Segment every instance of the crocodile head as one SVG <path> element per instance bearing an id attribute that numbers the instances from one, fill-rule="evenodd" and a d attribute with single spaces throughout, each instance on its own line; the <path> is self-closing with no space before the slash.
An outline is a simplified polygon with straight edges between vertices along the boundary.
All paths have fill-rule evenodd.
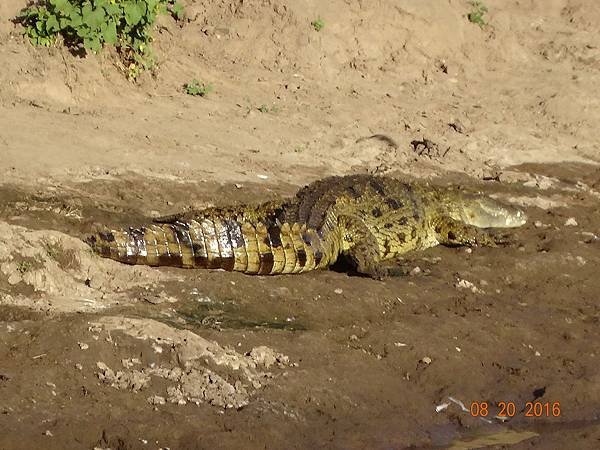
<path id="1" fill-rule="evenodd" d="M 505 228 L 518 227 L 524 225 L 527 220 L 526 214 L 520 209 L 510 205 L 505 204 L 486 196 L 473 194 L 463 194 L 460 199 L 449 212 L 452 218 L 473 226 L 481 228 L 488 228 L 492 227 Z"/>

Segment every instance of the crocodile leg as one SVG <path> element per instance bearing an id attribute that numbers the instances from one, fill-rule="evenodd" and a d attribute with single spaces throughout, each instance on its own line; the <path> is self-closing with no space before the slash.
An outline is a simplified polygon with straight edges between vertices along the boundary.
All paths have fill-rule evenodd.
<path id="1" fill-rule="evenodd" d="M 481 246 L 496 247 L 500 244 L 506 243 L 506 239 L 500 236 L 495 236 L 491 233 L 482 229 L 456 220 L 449 217 L 441 217 L 432 224 L 434 229 L 436 238 L 439 243 L 446 246 Z"/>
<path id="2" fill-rule="evenodd" d="M 376 237 L 368 228 L 360 218 L 349 216 L 340 216 L 338 219 L 339 232 L 341 243 L 341 252 L 350 257 L 356 268 L 357 272 L 375 279 L 381 279 L 390 275 L 386 265 L 382 264 Z"/>
<path id="3" fill-rule="evenodd" d="M 377 251 L 374 252 L 372 247 L 367 242 L 361 242 L 352 249 L 348 254 L 356 265 L 356 272 L 377 280 L 381 280 L 385 278 L 403 276 L 409 273 L 407 269 L 393 260 L 381 260 Z"/>

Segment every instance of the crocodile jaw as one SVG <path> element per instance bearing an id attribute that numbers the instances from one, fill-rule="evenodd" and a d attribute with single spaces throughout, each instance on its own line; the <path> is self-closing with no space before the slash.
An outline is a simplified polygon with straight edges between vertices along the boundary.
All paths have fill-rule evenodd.
<path id="1" fill-rule="evenodd" d="M 527 222 L 527 215 L 521 210 L 513 206 L 504 204 L 491 198 L 483 196 L 468 196 L 463 199 L 461 207 L 458 212 L 458 217 L 453 218 L 460 220 L 467 224 L 481 228 L 508 228 L 519 227 L 523 225 Z"/>

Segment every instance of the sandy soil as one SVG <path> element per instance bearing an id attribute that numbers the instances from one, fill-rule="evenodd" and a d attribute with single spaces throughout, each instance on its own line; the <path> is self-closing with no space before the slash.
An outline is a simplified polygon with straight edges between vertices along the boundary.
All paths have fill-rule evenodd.
<path id="1" fill-rule="evenodd" d="M 486 1 L 488 26 L 482 29 L 465 18 L 471 7 L 466 1 L 184 1 L 188 18 L 182 25 L 163 17 L 156 32 L 157 71 L 132 84 L 125 79 L 110 52 L 78 58 L 61 47 L 34 50 L 11 20 L 27 1 L 7 0 L 0 3 L 0 448 L 6 448 L 362 448 L 598 448 L 600 444 L 599 280 L 600 248 L 600 98 L 596 87 L 600 85 L 600 4 L 594 0 Z M 500 249 L 434 249 L 405 258 L 414 275 L 380 282 L 331 271 L 280 277 L 253 277 L 230 273 L 126 266 L 96 257 L 81 240 L 97 224 L 122 225 L 191 208 L 291 195 L 298 187 L 324 175 L 365 172 L 464 184 L 524 206 L 532 220 L 515 233 L 516 245 Z M 205 99 L 187 96 L 181 86 L 194 78 L 213 84 L 214 90 Z M 527 418 L 527 401 L 560 406 L 560 413 Z M 496 418 L 501 402 L 515 402 L 516 414 L 507 420 Z M 471 417 L 472 402 L 489 404 L 488 417 Z M 309 22 L 321 16 L 325 28 L 317 33 Z M 425 139 L 433 143 L 425 148 L 411 142 Z"/>

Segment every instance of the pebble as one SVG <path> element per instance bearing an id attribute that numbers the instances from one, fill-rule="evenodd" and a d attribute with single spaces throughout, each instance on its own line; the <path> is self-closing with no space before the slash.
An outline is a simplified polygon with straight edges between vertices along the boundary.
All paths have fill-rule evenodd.
<path id="1" fill-rule="evenodd" d="M 338 288 L 334 290 L 334 293 L 338 294 L 338 295 L 343 293 L 343 290 L 340 288 Z"/>
<path id="2" fill-rule="evenodd" d="M 445 410 L 451 404 L 449 403 L 443 403 L 439 405 L 438 404 L 435 408 L 435 410 L 438 414 L 441 411 Z"/>
<path id="3" fill-rule="evenodd" d="M 7 280 L 10 285 L 15 285 L 22 281 L 22 277 L 17 273 L 14 273 L 9 276 L 8 280 Z"/>
<path id="4" fill-rule="evenodd" d="M 426 356 L 422 358 L 421 361 L 422 362 L 429 365 L 430 364 L 432 363 L 432 358 L 431 358 L 427 356 Z"/>
<path id="5" fill-rule="evenodd" d="M 421 273 L 421 268 L 418 266 L 417 266 L 413 268 L 409 273 L 410 276 L 415 276 Z"/>
<path id="6" fill-rule="evenodd" d="M 565 223 L 565 226 L 577 226 L 578 224 L 575 218 L 573 217 L 571 217 L 567 219 Z"/>
<path id="7" fill-rule="evenodd" d="M 154 343 L 153 342 L 152 347 L 155 352 L 155 353 L 159 353 L 159 354 L 163 352 L 163 348 L 161 346 Z"/>
<path id="8" fill-rule="evenodd" d="M 152 396 L 147 398 L 147 402 L 151 404 L 152 405 L 162 405 L 166 404 L 166 401 L 164 397 L 156 395 Z"/>
<path id="9" fill-rule="evenodd" d="M 81 350 L 87 350 L 89 347 L 90 346 L 86 343 L 80 342 L 78 344 Z"/>
<path id="10" fill-rule="evenodd" d="M 538 220 L 534 222 L 534 226 L 537 228 L 540 228 L 544 226 L 544 224 L 540 221 Z"/>
<path id="11" fill-rule="evenodd" d="M 483 291 L 478 288 L 471 282 L 467 280 L 462 279 L 458 279 L 456 284 L 455 285 L 456 288 L 461 289 L 469 289 L 474 293 L 483 293 Z"/>
<path id="12" fill-rule="evenodd" d="M 123 367 L 127 368 L 131 368 L 132 367 L 136 364 L 140 364 L 141 362 L 139 358 L 127 358 L 121 360 Z"/>
<path id="13" fill-rule="evenodd" d="M 600 237 L 593 233 L 592 232 L 582 231 L 580 234 L 585 237 L 583 241 L 580 241 L 580 243 L 590 243 L 594 241 L 600 240 Z"/>

